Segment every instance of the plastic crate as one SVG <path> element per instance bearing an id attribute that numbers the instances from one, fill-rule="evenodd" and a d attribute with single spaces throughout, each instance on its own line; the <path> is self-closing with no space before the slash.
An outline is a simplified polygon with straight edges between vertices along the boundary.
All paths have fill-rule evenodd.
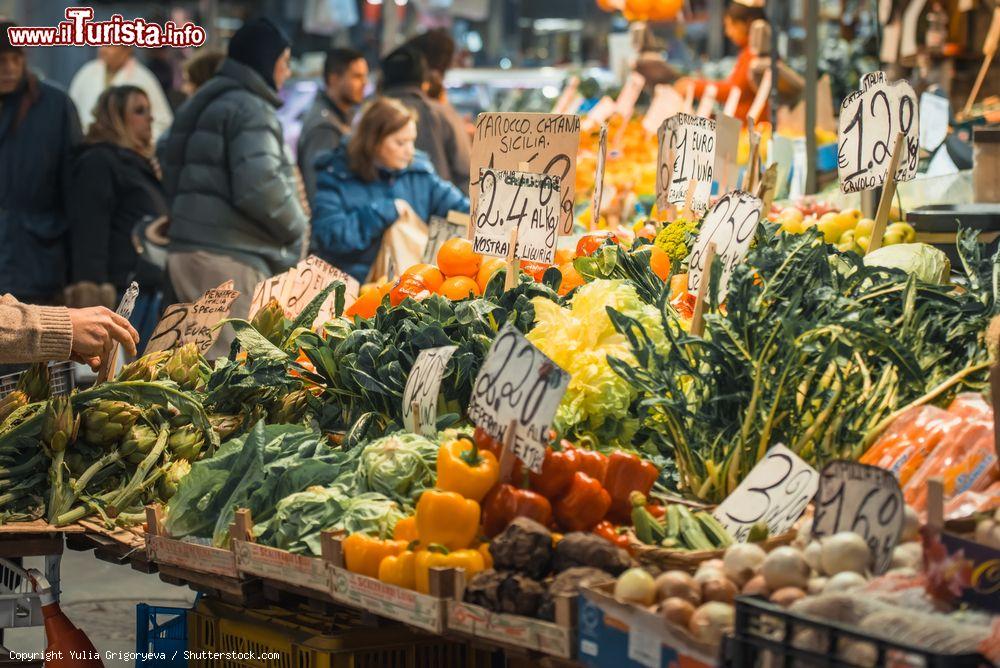
<path id="1" fill-rule="evenodd" d="M 155 668 L 185 668 L 189 665 L 185 655 L 188 644 L 188 622 L 187 618 L 188 608 L 153 606 L 141 603 L 136 605 L 136 652 L 139 656 L 134 665 Z M 144 659 L 141 655 L 164 654 L 166 659 L 150 658 Z"/>
<path id="2" fill-rule="evenodd" d="M 361 616 L 350 611 L 330 617 L 320 617 L 277 609 L 253 610 L 228 605 L 206 598 L 188 613 L 189 650 L 194 653 L 202 652 L 237 653 L 257 657 L 236 659 L 192 658 L 188 665 L 193 668 L 486 668 L 493 664 L 493 653 L 475 649 L 463 642 L 455 642 L 397 625 L 373 627 L 361 625 Z"/>
<path id="3" fill-rule="evenodd" d="M 22 628 L 42 625 L 43 620 L 39 596 L 34 590 L 24 570 L 16 567 L 12 564 L 0 563 L 0 629 Z"/>
<path id="4" fill-rule="evenodd" d="M 751 597 L 737 597 L 736 603 L 734 634 L 728 638 L 725 649 L 726 665 L 732 668 L 750 668 L 780 666 L 784 668 L 856 668 L 861 665 L 891 666 L 899 668 L 970 668 L 989 667 L 990 663 L 977 654 L 939 654 L 917 647 L 872 636 L 856 628 L 795 614 L 779 606 Z"/>
<path id="5" fill-rule="evenodd" d="M 74 362 L 65 361 L 49 363 L 51 396 L 69 395 L 74 387 L 73 370 Z M 16 388 L 19 379 L 24 372 L 23 371 L 0 377 L 0 399 L 6 396 Z"/>

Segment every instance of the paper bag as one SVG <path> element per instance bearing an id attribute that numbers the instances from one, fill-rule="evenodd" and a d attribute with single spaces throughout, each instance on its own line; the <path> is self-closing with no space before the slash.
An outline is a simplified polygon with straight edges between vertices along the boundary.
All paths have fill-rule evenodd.
<path id="1" fill-rule="evenodd" d="M 384 233 L 379 251 L 369 271 L 367 282 L 376 282 L 383 278 L 390 280 L 409 267 L 422 261 L 423 253 L 429 237 L 428 225 L 407 207 L 397 220 Z"/>

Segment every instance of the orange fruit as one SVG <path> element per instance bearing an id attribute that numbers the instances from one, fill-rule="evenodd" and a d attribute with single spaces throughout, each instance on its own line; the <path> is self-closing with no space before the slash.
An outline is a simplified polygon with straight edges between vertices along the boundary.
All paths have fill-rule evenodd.
<path id="1" fill-rule="evenodd" d="M 658 246 L 652 245 L 651 247 L 652 251 L 650 257 L 650 268 L 660 279 L 665 281 L 670 277 L 671 267 L 671 260 L 668 254 Z"/>
<path id="2" fill-rule="evenodd" d="M 571 249 L 556 249 L 553 265 L 560 266 L 575 259 L 575 252 Z"/>
<path id="3" fill-rule="evenodd" d="M 407 269 L 401 274 L 400 279 L 409 276 L 413 276 L 421 278 L 427 289 L 433 292 L 437 291 L 444 279 L 444 277 L 439 269 L 433 265 L 420 263 L 413 265 Z"/>
<path id="4" fill-rule="evenodd" d="M 583 256 L 589 256 L 604 245 L 605 240 L 613 236 L 611 232 L 605 231 L 599 231 L 585 234 L 579 240 L 576 249 L 576 254 L 578 257 Z M 616 243 L 619 241 L 615 238 Z"/>
<path id="5" fill-rule="evenodd" d="M 541 282 L 545 272 L 551 265 L 537 262 L 522 260 L 520 263 L 520 267 L 521 271 L 531 276 L 537 282 Z"/>
<path id="6" fill-rule="evenodd" d="M 446 241 L 441 247 L 437 256 L 437 266 L 446 277 L 460 276 L 473 277 L 477 275 L 482 258 L 474 252 L 472 242 L 465 238 L 453 238 Z"/>
<path id="7" fill-rule="evenodd" d="M 403 302 L 408 297 L 419 300 L 426 296 L 431 292 L 422 276 L 408 275 L 403 274 L 395 283 L 389 292 L 391 305 L 396 306 Z"/>
<path id="8" fill-rule="evenodd" d="M 577 271 L 571 261 L 559 266 L 559 270 L 562 275 L 562 280 L 559 287 L 558 294 L 562 296 L 566 295 L 571 290 L 584 284 L 585 282 L 583 278 Z"/>
<path id="9" fill-rule="evenodd" d="M 502 259 L 493 257 L 483 257 L 476 279 L 476 282 L 479 288 L 480 294 L 484 293 L 489 282 L 495 273 L 504 269 L 505 263 Z"/>
<path id="10" fill-rule="evenodd" d="M 479 288 L 475 280 L 466 276 L 453 276 L 444 280 L 438 291 L 439 294 L 451 300 L 456 301 L 479 295 Z"/>
<path id="11" fill-rule="evenodd" d="M 349 318 L 353 318 L 356 315 L 364 319 L 372 318 L 376 313 L 378 307 L 381 303 L 384 296 L 389 293 L 392 286 L 386 283 L 372 288 L 359 295 L 358 299 L 345 310 L 344 315 Z"/>

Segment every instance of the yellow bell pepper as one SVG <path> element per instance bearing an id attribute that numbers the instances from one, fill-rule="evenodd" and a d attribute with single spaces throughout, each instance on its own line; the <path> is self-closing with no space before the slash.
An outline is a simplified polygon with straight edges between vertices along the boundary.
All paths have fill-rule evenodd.
<path id="1" fill-rule="evenodd" d="M 493 568 L 493 560 L 492 555 L 489 548 L 490 546 L 489 542 L 484 542 L 478 545 L 477 549 L 483 557 L 485 569 L 489 569 Z"/>
<path id="2" fill-rule="evenodd" d="M 459 550 L 470 546 L 477 535 L 480 518 L 480 508 L 478 502 L 463 497 L 455 492 L 435 490 L 428 490 L 423 492 L 416 506 L 416 526 L 420 543 L 424 546 L 435 544 L 441 545 L 451 550 Z"/>
<path id="3" fill-rule="evenodd" d="M 460 438 L 443 443 L 438 451 L 437 464 L 437 487 L 442 490 L 455 492 L 468 499 L 481 502 L 487 493 L 499 480 L 499 464 L 494 454 L 486 450 L 480 450 L 472 440 Z"/>
<path id="4" fill-rule="evenodd" d="M 359 533 L 355 533 L 346 537 L 342 542 L 343 554 L 347 570 L 374 578 L 378 577 L 380 564 L 385 557 L 398 555 L 407 549 L 408 542 L 398 540 L 384 540 Z"/>
<path id="5" fill-rule="evenodd" d="M 409 589 L 415 589 L 415 566 L 417 553 L 407 550 L 396 556 L 387 556 L 381 561 L 378 571 L 378 579 L 385 583 Z"/>
<path id="6" fill-rule="evenodd" d="M 393 539 L 405 541 L 408 543 L 418 539 L 415 516 L 408 516 L 398 521 L 394 528 Z"/>
<path id="7" fill-rule="evenodd" d="M 415 580 L 417 592 L 426 594 L 430 593 L 429 581 L 430 577 L 430 569 L 435 567 L 448 568 L 463 568 L 467 580 L 477 573 L 485 569 L 485 565 L 482 554 L 477 549 L 462 549 L 450 551 L 439 545 L 432 545 L 427 549 L 415 553 Z"/>

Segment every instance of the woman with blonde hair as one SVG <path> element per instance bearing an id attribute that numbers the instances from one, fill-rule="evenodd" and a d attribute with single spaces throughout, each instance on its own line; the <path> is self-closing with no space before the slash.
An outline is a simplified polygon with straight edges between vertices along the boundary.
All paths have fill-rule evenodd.
<path id="1" fill-rule="evenodd" d="M 149 98 L 142 89 L 134 86 L 116 86 L 103 91 L 94 109 L 94 118 L 74 158 L 69 190 L 70 234 L 70 285 L 66 290 L 66 304 L 71 307 L 106 306 L 113 309 L 132 280 L 140 279 L 140 301 L 136 304 L 132 320 L 141 334 L 150 332 L 155 323 L 161 277 L 154 275 L 136 276 L 138 256 L 133 240 L 133 231 L 140 224 L 163 218 L 168 210 L 152 155 L 152 116 Z"/>
<path id="2" fill-rule="evenodd" d="M 415 149 L 417 133 L 416 113 L 397 100 L 380 96 L 363 109 L 354 132 L 346 144 L 316 159 L 317 190 L 313 212 L 311 251 L 361 281 L 365 280 L 379 249 L 383 234 L 408 208 L 425 222 L 433 215 L 445 217 L 450 210 L 469 211 L 469 200 L 454 185 L 438 176 L 425 154 Z"/>

